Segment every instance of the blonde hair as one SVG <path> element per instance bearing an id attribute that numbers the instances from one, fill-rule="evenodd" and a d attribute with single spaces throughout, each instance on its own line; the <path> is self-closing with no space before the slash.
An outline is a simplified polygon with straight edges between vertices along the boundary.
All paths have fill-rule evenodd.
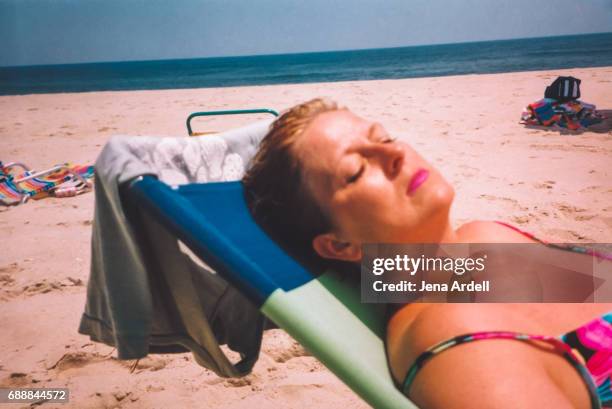
<path id="1" fill-rule="evenodd" d="M 294 256 L 311 258 L 316 255 L 312 247 L 312 240 L 319 234 L 331 231 L 331 223 L 304 183 L 301 165 L 292 148 L 308 126 L 319 114 L 340 109 L 336 103 L 328 99 L 317 98 L 293 107 L 284 113 L 272 124 L 268 133 L 262 141 L 243 179 L 247 203 L 256 221 L 276 239 L 286 246 Z"/>

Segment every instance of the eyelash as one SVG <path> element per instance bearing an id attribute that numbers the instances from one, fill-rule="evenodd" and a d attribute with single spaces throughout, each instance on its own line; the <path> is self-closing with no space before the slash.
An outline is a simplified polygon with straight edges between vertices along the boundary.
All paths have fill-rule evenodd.
<path id="1" fill-rule="evenodd" d="M 365 171 L 365 165 L 362 164 L 358 171 L 353 175 L 347 178 L 347 184 L 351 184 L 357 181 Z M 384 144 L 391 143 L 395 142 L 396 138 L 389 136 L 379 141 L 378 143 L 382 143 Z"/>
<path id="2" fill-rule="evenodd" d="M 350 184 L 356 182 L 361 176 L 364 172 L 365 170 L 365 166 L 366 165 L 362 164 L 357 172 L 358 173 L 356 173 L 348 178 L 347 179 L 347 184 Z"/>

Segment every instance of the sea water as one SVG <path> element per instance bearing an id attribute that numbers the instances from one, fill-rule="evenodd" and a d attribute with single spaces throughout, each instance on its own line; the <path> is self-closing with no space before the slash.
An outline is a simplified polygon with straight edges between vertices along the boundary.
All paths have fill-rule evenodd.
<path id="1" fill-rule="evenodd" d="M 537 70 L 547 70 L 582 67 L 612 66 L 612 33 L 596 34 L 420 46 L 394 48 L 273 55 L 171 60 L 117 62 L 37 66 L 0 67 L 0 95 L 117 90 L 168 89 L 318 82 L 406 78 Z"/>

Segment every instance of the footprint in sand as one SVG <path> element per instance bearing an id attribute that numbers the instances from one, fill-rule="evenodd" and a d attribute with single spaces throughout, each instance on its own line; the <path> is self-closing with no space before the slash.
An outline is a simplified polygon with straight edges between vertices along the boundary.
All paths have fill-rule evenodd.
<path id="1" fill-rule="evenodd" d="M 581 208 L 565 203 L 553 203 L 553 207 L 566 217 L 570 217 L 576 221 L 588 221 L 598 217 L 596 214 L 591 214 L 585 213 L 589 209 Z"/>
<path id="2" fill-rule="evenodd" d="M 579 151 L 593 153 L 609 153 L 609 151 L 607 150 L 588 145 L 576 144 L 569 145 L 553 144 L 532 144 L 528 146 L 532 149 L 549 151 L 553 150 L 557 150 L 567 152 L 571 151 L 572 152 Z"/>
<path id="3" fill-rule="evenodd" d="M 537 221 L 538 219 L 535 215 L 531 214 L 527 215 L 515 216 L 510 217 L 510 219 L 513 223 L 518 224 L 526 224 L 528 223 Z"/>
<path id="4" fill-rule="evenodd" d="M 20 272 L 24 270 L 24 268 L 20 266 L 18 262 L 14 262 L 6 266 L 0 267 L 0 274 L 12 274 Z"/>
<path id="5" fill-rule="evenodd" d="M 0 301 L 8 301 L 11 297 L 13 290 L 8 288 L 15 286 L 15 281 L 11 274 L 5 273 L 0 273 Z"/>
<path id="6" fill-rule="evenodd" d="M 29 295 L 42 294 L 48 293 L 54 290 L 61 290 L 61 284 L 57 281 L 48 281 L 44 278 L 43 280 L 23 287 L 21 292 Z"/>
<path id="7" fill-rule="evenodd" d="M 211 379 L 204 381 L 205 384 L 208 385 L 212 386 L 217 385 L 226 381 L 227 381 L 227 379 L 215 376 Z"/>
<path id="8" fill-rule="evenodd" d="M 247 376 L 240 378 L 233 378 L 227 379 L 223 381 L 224 386 L 229 387 L 243 387 L 252 385 L 253 381 L 253 376 L 251 375 L 247 375 Z"/>
<path id="9" fill-rule="evenodd" d="M 9 287 L 13 287 L 15 284 L 15 279 L 13 278 L 13 274 L 24 270 L 24 268 L 20 267 L 18 263 L 14 262 L 7 266 L 0 268 L 0 301 L 7 301 L 11 296 L 13 290 L 9 289 Z"/>
<path id="10" fill-rule="evenodd" d="M 587 211 L 588 210 L 584 208 L 580 208 L 566 203 L 556 202 L 557 203 L 553 203 L 553 206 L 558 210 L 564 213 L 569 214 L 579 213 Z"/>
<path id="11" fill-rule="evenodd" d="M 325 387 L 325 385 L 321 383 L 309 383 L 303 384 L 291 384 L 279 385 L 277 388 L 279 394 L 286 396 L 287 401 L 299 401 L 301 400 L 310 393 L 314 393 L 313 390 L 319 389 Z"/>
<path id="12" fill-rule="evenodd" d="M 107 392 L 103 393 L 99 392 L 96 392 L 88 397 L 85 402 L 80 402 L 84 407 L 107 408 L 118 408 L 122 407 L 124 403 L 135 402 L 140 398 L 131 392 L 115 391 L 117 392 Z"/>
<path id="13" fill-rule="evenodd" d="M 20 372 L 13 372 L 8 376 L 0 380 L 0 385 L 3 385 L 3 387 L 23 387 L 32 383 L 32 379 L 30 375 Z"/>
<path id="14" fill-rule="evenodd" d="M 24 286 L 19 290 L 9 291 L 10 295 L 17 296 L 23 294 L 30 296 L 49 293 L 55 291 L 61 291 L 70 287 L 79 287 L 85 285 L 81 279 L 71 277 L 67 277 L 61 281 L 55 280 L 50 280 L 44 279 Z"/>
<path id="15" fill-rule="evenodd" d="M 578 215 L 574 217 L 574 220 L 579 221 L 587 221 L 592 219 L 598 216 L 594 215 Z"/>
<path id="16" fill-rule="evenodd" d="M 149 371 L 153 372 L 161 370 L 165 368 L 169 364 L 170 360 L 157 356 L 147 356 L 147 357 L 140 359 L 136 361 L 118 361 L 121 365 L 130 369 L 134 373 L 139 373 L 145 371 Z"/>
<path id="17" fill-rule="evenodd" d="M 612 193 L 612 189 L 606 189 L 605 187 L 597 185 L 592 185 L 594 186 L 589 186 L 580 190 L 580 193 L 586 193 L 590 192 L 601 193 Z"/>
<path id="18" fill-rule="evenodd" d="M 54 358 L 46 362 L 45 369 L 50 371 L 52 370 L 60 372 L 75 368 L 80 368 L 99 362 L 112 360 L 115 359 L 107 355 L 103 355 L 94 352 L 76 351 L 65 353 L 58 358 Z"/>
<path id="19" fill-rule="evenodd" d="M 15 281 L 10 274 L 6 273 L 0 273 L 0 286 L 4 287 L 5 286 L 10 286 L 14 285 Z"/>
<path id="20" fill-rule="evenodd" d="M 128 392 L 121 391 L 117 391 L 112 393 L 113 396 L 116 400 L 118 402 L 124 401 L 127 397 L 132 403 L 136 401 L 140 398 L 132 393 L 133 392 L 127 391 Z"/>
<path id="21" fill-rule="evenodd" d="M 299 343 L 295 343 L 289 347 L 290 348 L 273 350 L 266 353 L 276 362 L 279 363 L 284 363 L 294 358 L 306 356 L 311 356 Z"/>
<path id="22" fill-rule="evenodd" d="M 481 194 L 479 197 L 484 199 L 488 201 L 500 201 L 512 206 L 517 209 L 522 211 L 526 211 L 530 209 L 527 207 L 521 206 L 519 205 L 517 200 L 511 198 L 503 197 L 499 197 L 492 195 L 485 194 Z"/>
<path id="23" fill-rule="evenodd" d="M 558 215 L 555 213 L 551 214 L 548 210 L 536 210 L 537 215 L 541 217 L 538 218 L 539 221 L 542 218 L 546 218 L 551 217 L 554 219 L 558 219 Z"/>
<path id="24" fill-rule="evenodd" d="M 582 235 L 578 233 L 571 230 L 564 230 L 555 228 L 549 229 L 544 229 L 544 235 L 552 241 L 562 241 L 570 243 L 573 242 L 595 242 L 590 238 Z"/>
<path id="25" fill-rule="evenodd" d="M 533 186 L 537 189 L 552 189 L 556 183 L 555 181 L 543 181 L 545 182 L 534 183 Z"/>

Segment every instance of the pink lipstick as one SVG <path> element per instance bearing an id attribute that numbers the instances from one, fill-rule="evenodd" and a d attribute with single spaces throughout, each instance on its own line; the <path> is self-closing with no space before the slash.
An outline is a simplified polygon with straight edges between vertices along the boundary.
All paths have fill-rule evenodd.
<path id="1" fill-rule="evenodd" d="M 413 194 L 427 179 L 429 175 L 429 171 L 421 168 L 421 169 L 417 170 L 410 181 L 407 191 L 408 194 Z"/>

